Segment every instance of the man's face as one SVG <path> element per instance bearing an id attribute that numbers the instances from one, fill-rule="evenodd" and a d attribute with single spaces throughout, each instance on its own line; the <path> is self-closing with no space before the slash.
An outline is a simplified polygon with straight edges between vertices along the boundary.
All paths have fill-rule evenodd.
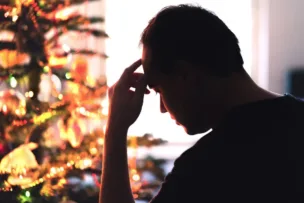
<path id="1" fill-rule="evenodd" d="M 157 63 L 152 63 L 152 60 L 155 60 L 148 49 L 144 48 L 143 51 L 142 59 L 144 71 L 147 76 L 148 84 L 151 89 L 153 89 L 160 94 L 160 110 L 162 113 L 169 112 L 171 116 L 171 118 L 175 120 L 178 125 L 182 125 L 188 134 L 196 134 L 195 129 L 191 126 L 196 122 L 192 122 L 195 118 L 194 100 L 191 89 L 192 83 L 189 83 L 182 74 L 178 74 L 173 73 L 165 74 L 156 67 L 152 67 L 152 64 L 159 64 Z"/>

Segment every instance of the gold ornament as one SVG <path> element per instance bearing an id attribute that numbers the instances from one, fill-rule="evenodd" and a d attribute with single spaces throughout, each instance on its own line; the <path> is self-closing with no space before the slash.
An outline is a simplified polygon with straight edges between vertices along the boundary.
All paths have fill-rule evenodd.
<path id="1" fill-rule="evenodd" d="M 29 184 L 35 180 L 38 176 L 39 175 L 37 170 L 39 166 L 35 157 L 31 150 L 35 149 L 39 146 L 35 143 L 27 143 L 29 144 L 24 144 L 15 149 L 4 157 L 1 161 L 0 166 L 0 173 L 5 173 L 10 175 L 8 179 L 8 183 L 12 185 L 25 185 Z"/>
<path id="2" fill-rule="evenodd" d="M 84 123 L 83 123 L 78 119 L 72 117 L 67 121 L 67 125 L 64 125 L 63 121 L 62 120 L 58 122 L 59 127 L 60 131 L 60 136 L 62 140 L 67 141 L 70 143 L 73 148 L 78 148 L 82 142 L 84 135 L 84 134 L 86 127 Z"/>
<path id="3" fill-rule="evenodd" d="M 4 113 L 5 114 L 9 114 L 9 113 L 14 115 L 21 116 L 25 115 L 26 111 L 26 103 L 25 98 L 21 93 L 11 89 L 9 90 L 5 90 L 0 92 L 0 111 Z"/>

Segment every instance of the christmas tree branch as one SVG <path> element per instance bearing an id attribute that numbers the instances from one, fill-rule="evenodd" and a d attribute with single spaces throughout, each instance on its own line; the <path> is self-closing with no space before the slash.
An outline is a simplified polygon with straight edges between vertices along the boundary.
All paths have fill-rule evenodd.
<path id="1" fill-rule="evenodd" d="M 75 54 L 76 54 L 90 55 L 91 56 L 96 55 L 103 58 L 107 58 L 108 56 L 104 53 L 98 53 L 94 51 L 90 50 L 83 49 L 81 50 L 71 49 L 70 53 Z"/>
<path id="2" fill-rule="evenodd" d="M 43 12 L 49 13 L 60 10 L 61 9 L 64 7 L 65 8 L 67 6 L 73 6 L 85 3 L 88 2 L 99 1 L 101 0 L 70 0 L 68 5 L 66 5 L 66 0 L 49 0 L 47 4 L 43 4 L 39 2 L 39 4 L 38 4 L 40 8 Z"/>
<path id="3" fill-rule="evenodd" d="M 55 22 L 57 26 L 69 26 L 82 25 L 86 23 L 92 24 L 95 23 L 102 23 L 104 22 L 104 18 L 100 17 L 88 17 L 81 15 L 77 15 L 79 14 L 71 16 L 68 19 L 64 20 L 56 20 Z"/>
<path id="4" fill-rule="evenodd" d="M 102 38 L 106 38 L 108 37 L 107 32 L 106 34 L 103 30 L 87 29 L 83 29 L 75 27 L 71 27 L 67 30 L 69 31 L 76 32 L 84 32 L 90 34 L 88 35 L 93 35 L 93 36 Z M 61 30 L 58 30 L 55 35 L 50 38 L 46 40 L 46 44 L 49 45 L 53 44 L 58 40 L 58 36 L 59 37 L 66 33 L 66 29 L 64 32 L 61 28 Z"/>
<path id="5" fill-rule="evenodd" d="M 9 50 L 16 50 L 17 48 L 16 43 L 14 42 L 0 41 L 0 50 L 4 50 L 8 49 Z"/>
<path id="6" fill-rule="evenodd" d="M 30 72 L 31 68 L 32 67 L 28 64 L 23 64 L 25 65 L 15 65 L 11 67 L 7 68 L 4 68 L 0 66 L 0 77 L 6 77 L 10 75 L 14 76 L 16 78 L 20 78 L 24 76 Z"/>
<path id="7" fill-rule="evenodd" d="M 74 26 L 67 26 L 69 27 L 65 27 L 70 31 L 75 31 L 83 33 L 87 33 L 92 35 L 96 37 L 102 37 L 107 38 L 108 36 L 105 32 L 105 31 L 97 29 L 85 28 L 81 28 Z"/>
<path id="8" fill-rule="evenodd" d="M 14 26 L 15 24 L 11 21 L 2 21 L 0 18 L 0 30 L 3 30 L 16 31 L 16 26 Z"/>
<path id="9" fill-rule="evenodd" d="M 70 18 L 66 20 L 62 20 L 58 21 L 46 19 L 47 18 L 42 18 L 38 19 L 38 20 L 41 25 L 42 32 L 45 33 L 55 26 L 57 27 L 57 31 L 55 35 L 51 37 L 48 41 L 48 45 L 52 43 L 58 39 L 58 37 L 62 35 L 68 31 L 91 32 L 95 37 L 108 37 L 108 36 L 105 32 L 105 31 L 97 29 L 85 29 L 78 27 L 83 25 L 88 22 L 91 24 L 101 22 L 105 21 L 104 20 L 103 18 L 95 17 L 93 17 L 87 18 L 83 16 L 78 15 L 76 16 L 70 17 Z"/>

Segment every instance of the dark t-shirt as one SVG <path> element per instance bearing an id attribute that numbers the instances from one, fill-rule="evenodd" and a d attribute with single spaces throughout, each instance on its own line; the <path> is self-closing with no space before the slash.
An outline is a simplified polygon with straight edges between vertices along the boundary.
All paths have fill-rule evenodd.
<path id="1" fill-rule="evenodd" d="M 196 203 L 200 202 L 204 203 L 215 202 L 223 203 L 248 202 L 259 202 L 275 203 L 279 202 L 294 203 L 304 203 L 304 103 L 289 95 L 278 98 L 266 100 L 243 105 L 233 109 L 219 126 L 210 133 L 202 138 L 192 147 L 181 155 L 175 162 L 173 169 L 166 178 L 159 193 L 152 201 L 152 203 Z"/>

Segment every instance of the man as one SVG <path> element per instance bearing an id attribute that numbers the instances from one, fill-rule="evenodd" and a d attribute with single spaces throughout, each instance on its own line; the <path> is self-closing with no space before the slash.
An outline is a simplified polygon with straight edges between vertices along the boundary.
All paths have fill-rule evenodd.
<path id="1" fill-rule="evenodd" d="M 153 199 L 151 203 L 212 202 L 303 202 L 304 186 L 304 142 L 303 123 L 304 107 L 303 103 L 289 95 L 279 95 L 265 90 L 256 85 L 247 74 L 243 67 L 243 62 L 237 38 L 219 18 L 210 12 L 197 6 L 185 5 L 167 7 L 161 11 L 152 19 L 142 35 L 143 53 L 142 58 L 126 69 L 117 83 L 111 88 L 109 120 L 105 137 L 105 145 L 100 203 L 134 203 L 130 187 L 128 172 L 126 142 L 128 128 L 135 122 L 141 111 L 144 95 L 147 91 L 147 85 L 160 94 L 161 112 L 169 112 L 179 125 L 183 126 L 187 133 L 191 135 L 204 132 L 212 128 L 212 132 L 200 139 L 197 143 L 178 158 L 172 171 L 166 178 L 158 195 Z M 133 72 L 142 64 L 144 69 L 144 75 Z M 130 87 L 135 87 L 135 92 L 130 91 Z"/>

